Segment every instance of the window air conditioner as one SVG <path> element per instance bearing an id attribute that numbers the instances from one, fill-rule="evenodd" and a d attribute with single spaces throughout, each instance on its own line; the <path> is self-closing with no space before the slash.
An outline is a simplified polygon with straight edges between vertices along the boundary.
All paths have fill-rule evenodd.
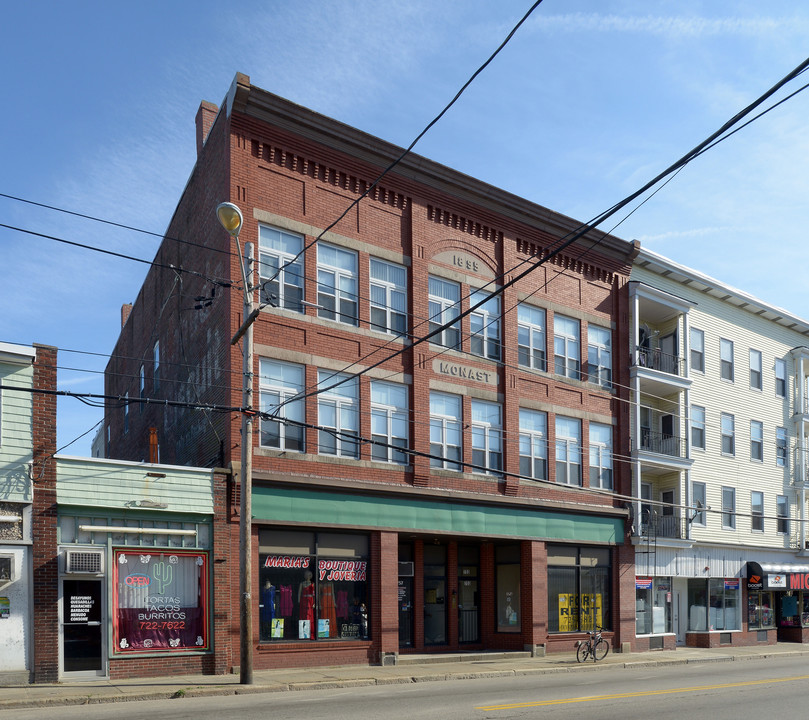
<path id="1" fill-rule="evenodd" d="M 103 573 L 103 550 L 67 550 L 65 553 L 65 573 L 72 574 L 99 574 Z"/>

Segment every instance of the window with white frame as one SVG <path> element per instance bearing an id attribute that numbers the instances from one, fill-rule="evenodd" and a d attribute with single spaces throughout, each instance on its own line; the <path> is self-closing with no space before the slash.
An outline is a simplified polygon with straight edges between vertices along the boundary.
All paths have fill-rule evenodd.
<path id="1" fill-rule="evenodd" d="M 575 379 L 580 379 L 580 325 L 577 320 L 560 315 L 554 315 L 554 372 L 559 375 Z"/>
<path id="2" fill-rule="evenodd" d="M 722 494 L 722 527 L 725 529 L 735 529 L 735 488 L 731 487 L 723 486 L 721 490 Z"/>
<path id="3" fill-rule="evenodd" d="M 305 432 L 304 426 L 304 399 L 292 399 L 303 393 L 305 382 L 305 369 L 303 365 L 289 363 L 262 357 L 259 364 L 259 386 L 261 412 L 272 417 L 263 417 L 260 424 L 260 445 L 264 447 L 293 452 L 303 452 Z"/>
<path id="4" fill-rule="evenodd" d="M 588 380 L 604 387 L 611 387 L 611 333 L 609 329 L 596 326 L 588 325 Z"/>
<path id="5" fill-rule="evenodd" d="M 461 426 L 462 408 L 462 396 L 444 393 L 430 392 L 430 443 L 431 467 L 460 471 L 462 458 L 462 430 Z"/>
<path id="6" fill-rule="evenodd" d="M 408 445 L 408 387 L 401 384 L 373 380 L 371 384 L 371 428 L 372 438 L 371 455 L 373 460 L 403 464 L 408 464 L 408 454 L 396 448 L 406 449 Z"/>
<path id="7" fill-rule="evenodd" d="M 759 351 L 754 349 L 750 349 L 750 385 L 751 389 L 762 390 L 762 353 Z"/>
<path id="8" fill-rule="evenodd" d="M 484 303 L 470 314 L 470 351 L 474 354 L 494 360 L 499 360 L 501 356 L 500 331 L 500 296 L 490 297 L 491 291 L 475 290 L 470 293 L 470 307 L 485 299 Z"/>
<path id="9" fill-rule="evenodd" d="M 397 335 L 401 335 L 407 333 L 407 272 L 405 267 L 375 258 L 370 258 L 370 317 L 371 329 Z"/>
<path id="10" fill-rule="evenodd" d="M 706 514 L 705 510 L 706 504 L 706 484 L 702 482 L 692 482 L 692 524 L 702 526 L 706 526 Z"/>
<path id="11" fill-rule="evenodd" d="M 355 252 L 322 242 L 318 246 L 318 313 L 320 317 L 352 325 L 358 325 L 358 305 L 357 282 L 358 258 Z"/>
<path id="12" fill-rule="evenodd" d="M 704 335 L 704 331 L 694 328 L 690 328 L 690 342 L 691 370 L 704 373 L 705 369 L 705 356 Z"/>
<path id="13" fill-rule="evenodd" d="M 734 349 L 732 340 L 720 339 L 720 375 L 721 379 L 733 382 L 734 378 Z"/>
<path id="14" fill-rule="evenodd" d="M 788 467 L 788 449 L 787 430 L 783 427 L 776 427 L 776 462 L 777 466 L 784 467 Z"/>
<path id="15" fill-rule="evenodd" d="M 720 421 L 721 437 L 721 453 L 727 455 L 735 455 L 735 419 L 732 414 L 722 413 Z"/>
<path id="16" fill-rule="evenodd" d="M 775 359 L 775 391 L 777 396 L 782 397 L 786 397 L 786 362 L 782 359 Z"/>
<path id="17" fill-rule="evenodd" d="M 547 455 L 547 416 L 544 412 L 523 408 L 519 409 L 519 443 L 520 475 L 526 477 L 538 480 L 548 480 Z"/>
<path id="18" fill-rule="evenodd" d="M 155 392 L 159 389 L 160 379 L 160 348 L 159 341 L 156 341 L 153 347 L 153 388 Z"/>
<path id="19" fill-rule="evenodd" d="M 318 433 L 319 453 L 341 457 L 354 458 L 359 457 L 359 445 L 356 439 L 359 433 L 359 387 L 358 378 L 321 369 L 318 373 L 318 389 L 324 389 L 318 396 L 318 423 L 321 427 Z"/>
<path id="20" fill-rule="evenodd" d="M 556 415 L 555 424 L 555 455 L 556 482 L 574 485 L 581 485 L 581 425 L 579 420 Z"/>
<path id="21" fill-rule="evenodd" d="M 758 461 L 763 461 L 763 422 L 753 420 L 750 424 L 751 460 Z"/>
<path id="22" fill-rule="evenodd" d="M 547 369 L 546 362 L 546 314 L 544 310 L 521 303 L 518 307 L 518 363 L 522 366 L 544 371 Z"/>
<path id="23" fill-rule="evenodd" d="M 691 439 L 692 447 L 705 450 L 705 408 L 701 406 L 691 405 Z"/>
<path id="24" fill-rule="evenodd" d="M 781 534 L 789 534 L 789 501 L 786 495 L 778 495 L 776 499 L 777 532 Z"/>
<path id="25" fill-rule="evenodd" d="M 460 320 L 456 320 L 460 313 L 460 284 L 430 276 L 428 282 L 429 332 L 433 332 L 446 323 L 453 323 L 429 340 L 430 342 L 450 348 L 460 348 Z"/>
<path id="26" fill-rule="evenodd" d="M 129 394 L 127 390 L 124 397 L 124 404 L 123 409 L 124 413 L 123 432 L 124 434 L 128 433 L 129 427 Z"/>
<path id="27" fill-rule="evenodd" d="M 610 425 L 590 422 L 589 427 L 589 440 L 590 444 L 589 461 L 589 467 L 590 487 L 613 490 L 612 430 Z"/>
<path id="28" fill-rule="evenodd" d="M 473 472 L 492 474 L 502 470 L 502 433 L 501 408 L 499 404 L 480 400 L 472 399 L 471 404 L 471 431 Z"/>
<path id="29" fill-rule="evenodd" d="M 764 532 L 764 497 L 763 492 L 757 491 L 751 491 L 751 530 L 755 532 Z"/>
<path id="30" fill-rule="evenodd" d="M 142 401 L 145 397 L 145 371 L 144 366 L 145 365 L 141 364 L 139 370 L 139 397 Z M 139 411 L 142 415 L 144 409 L 145 403 L 140 401 L 139 406 Z"/>
<path id="31" fill-rule="evenodd" d="M 262 303 L 303 313 L 304 264 L 303 258 L 298 256 L 303 249 L 304 237 L 280 229 L 259 225 L 259 257 L 260 299 Z"/>

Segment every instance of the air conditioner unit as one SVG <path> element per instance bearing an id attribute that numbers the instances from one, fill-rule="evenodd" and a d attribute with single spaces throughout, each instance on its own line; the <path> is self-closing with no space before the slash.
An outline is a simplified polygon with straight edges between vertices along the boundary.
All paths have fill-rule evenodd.
<path id="1" fill-rule="evenodd" d="M 411 562 L 398 562 L 398 577 L 414 577 L 414 564 L 411 560 Z"/>
<path id="2" fill-rule="evenodd" d="M 104 565 L 103 561 L 104 555 L 103 550 L 95 550 L 84 549 L 80 550 L 65 550 L 65 573 L 72 574 L 102 574 Z"/>

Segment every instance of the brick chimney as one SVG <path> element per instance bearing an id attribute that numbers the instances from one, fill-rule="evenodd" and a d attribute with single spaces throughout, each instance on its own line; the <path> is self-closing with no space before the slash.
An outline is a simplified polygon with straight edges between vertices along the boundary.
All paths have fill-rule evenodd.
<path id="1" fill-rule="evenodd" d="M 195 119 L 196 125 L 196 137 L 197 155 L 199 156 L 218 112 L 218 106 L 207 101 L 202 101 L 200 105 Z"/>
<path id="2" fill-rule="evenodd" d="M 121 328 L 124 327 L 132 311 L 133 307 L 132 303 L 122 304 L 121 311 Z"/>

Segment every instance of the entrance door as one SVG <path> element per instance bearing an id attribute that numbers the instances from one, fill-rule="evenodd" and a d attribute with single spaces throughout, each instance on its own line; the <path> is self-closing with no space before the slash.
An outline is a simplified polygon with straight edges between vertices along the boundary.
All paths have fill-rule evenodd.
<path id="1" fill-rule="evenodd" d="M 399 642 L 399 647 L 411 647 L 413 643 L 412 638 L 413 616 L 412 605 L 412 599 L 413 577 L 399 577 L 398 582 L 398 590 Z"/>
<path id="2" fill-rule="evenodd" d="M 686 643 L 687 619 L 687 580 L 675 578 L 672 585 L 673 595 L 672 601 L 673 623 L 673 630 L 676 636 L 676 644 L 683 647 Z"/>
<path id="3" fill-rule="evenodd" d="M 63 578 L 62 583 L 62 669 L 64 673 L 80 673 L 98 675 L 106 675 L 102 618 L 102 581 L 98 579 L 73 579 Z"/>
<path id="4" fill-rule="evenodd" d="M 475 643 L 480 641 L 480 631 L 478 595 L 479 557 L 479 547 L 458 546 L 458 635 L 459 643 Z"/>
<path id="5" fill-rule="evenodd" d="M 447 643 L 446 562 L 446 545 L 424 545 L 424 645 L 442 645 Z"/>

